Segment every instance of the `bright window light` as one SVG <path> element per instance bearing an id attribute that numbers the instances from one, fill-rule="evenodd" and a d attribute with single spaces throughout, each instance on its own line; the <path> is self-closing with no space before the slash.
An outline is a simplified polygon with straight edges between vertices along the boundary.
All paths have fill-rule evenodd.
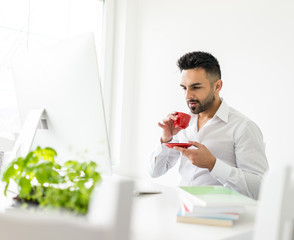
<path id="1" fill-rule="evenodd" d="M 0 0 L 0 135 L 9 132 L 18 132 L 20 127 L 18 118 L 16 97 L 15 97 L 12 74 L 10 66 L 10 60 L 18 53 L 41 47 L 44 45 L 49 44 L 77 35 L 87 32 L 93 32 L 95 37 L 97 50 L 98 62 L 101 67 L 103 63 L 102 55 L 103 51 L 102 41 L 103 25 L 103 14 L 104 0 L 8 0 Z"/>

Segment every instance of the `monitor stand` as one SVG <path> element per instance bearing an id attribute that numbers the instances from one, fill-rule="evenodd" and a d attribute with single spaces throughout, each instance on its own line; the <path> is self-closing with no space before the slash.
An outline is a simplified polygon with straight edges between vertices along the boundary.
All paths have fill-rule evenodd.
<path id="1" fill-rule="evenodd" d="M 48 129 L 47 122 L 45 116 L 45 109 L 33 109 L 35 110 L 30 110 L 27 115 L 24 123 L 21 129 L 21 131 L 15 143 L 11 153 L 10 152 L 9 161 L 10 162 L 14 159 L 20 156 L 25 157 L 30 151 L 36 132 L 37 129 Z"/>

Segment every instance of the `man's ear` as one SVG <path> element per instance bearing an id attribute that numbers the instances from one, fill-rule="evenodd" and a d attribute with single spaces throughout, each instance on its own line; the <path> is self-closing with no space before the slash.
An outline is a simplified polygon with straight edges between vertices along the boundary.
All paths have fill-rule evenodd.
<path id="1" fill-rule="evenodd" d="M 216 81 L 214 85 L 215 85 L 215 91 L 218 92 L 222 89 L 222 87 L 223 83 L 221 79 L 220 79 Z"/>

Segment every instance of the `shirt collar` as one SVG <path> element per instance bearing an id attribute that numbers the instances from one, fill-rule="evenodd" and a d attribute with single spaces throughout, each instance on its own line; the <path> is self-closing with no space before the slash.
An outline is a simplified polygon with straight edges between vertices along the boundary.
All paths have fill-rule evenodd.
<path id="1" fill-rule="evenodd" d="M 225 101 L 221 98 L 222 102 L 220 106 L 215 114 L 215 116 L 216 116 L 222 120 L 223 121 L 227 123 L 228 122 L 229 108 Z"/>
<path id="2" fill-rule="evenodd" d="M 226 123 L 228 122 L 229 108 L 229 107 L 225 101 L 224 101 L 222 97 L 221 100 L 221 104 L 218 109 L 214 116 L 214 117 L 216 116 L 220 119 Z M 190 113 L 192 118 L 197 120 L 198 114 L 196 114 Z"/>

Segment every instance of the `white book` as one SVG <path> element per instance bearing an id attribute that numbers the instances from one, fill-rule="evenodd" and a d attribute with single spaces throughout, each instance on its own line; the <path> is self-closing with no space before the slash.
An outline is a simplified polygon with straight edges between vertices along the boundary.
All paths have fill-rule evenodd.
<path id="1" fill-rule="evenodd" d="M 205 218 L 209 218 L 226 219 L 233 220 L 238 220 L 239 218 L 239 214 L 237 213 L 199 213 L 189 212 L 185 212 L 184 211 L 183 216 L 192 217 Z"/>
<path id="2" fill-rule="evenodd" d="M 181 205 L 181 212 L 182 216 L 192 217 L 209 218 L 217 218 L 224 219 L 237 220 L 239 219 L 239 215 L 244 212 L 245 208 L 241 207 L 210 207 L 194 206 L 193 210 L 192 211 L 188 208 L 184 202 L 182 202 Z"/>
<path id="3" fill-rule="evenodd" d="M 207 207 L 197 206 L 193 206 L 193 208 L 189 211 L 197 213 L 213 213 L 217 212 L 222 213 L 236 213 L 240 214 L 245 212 L 245 206 L 229 206 Z"/>

